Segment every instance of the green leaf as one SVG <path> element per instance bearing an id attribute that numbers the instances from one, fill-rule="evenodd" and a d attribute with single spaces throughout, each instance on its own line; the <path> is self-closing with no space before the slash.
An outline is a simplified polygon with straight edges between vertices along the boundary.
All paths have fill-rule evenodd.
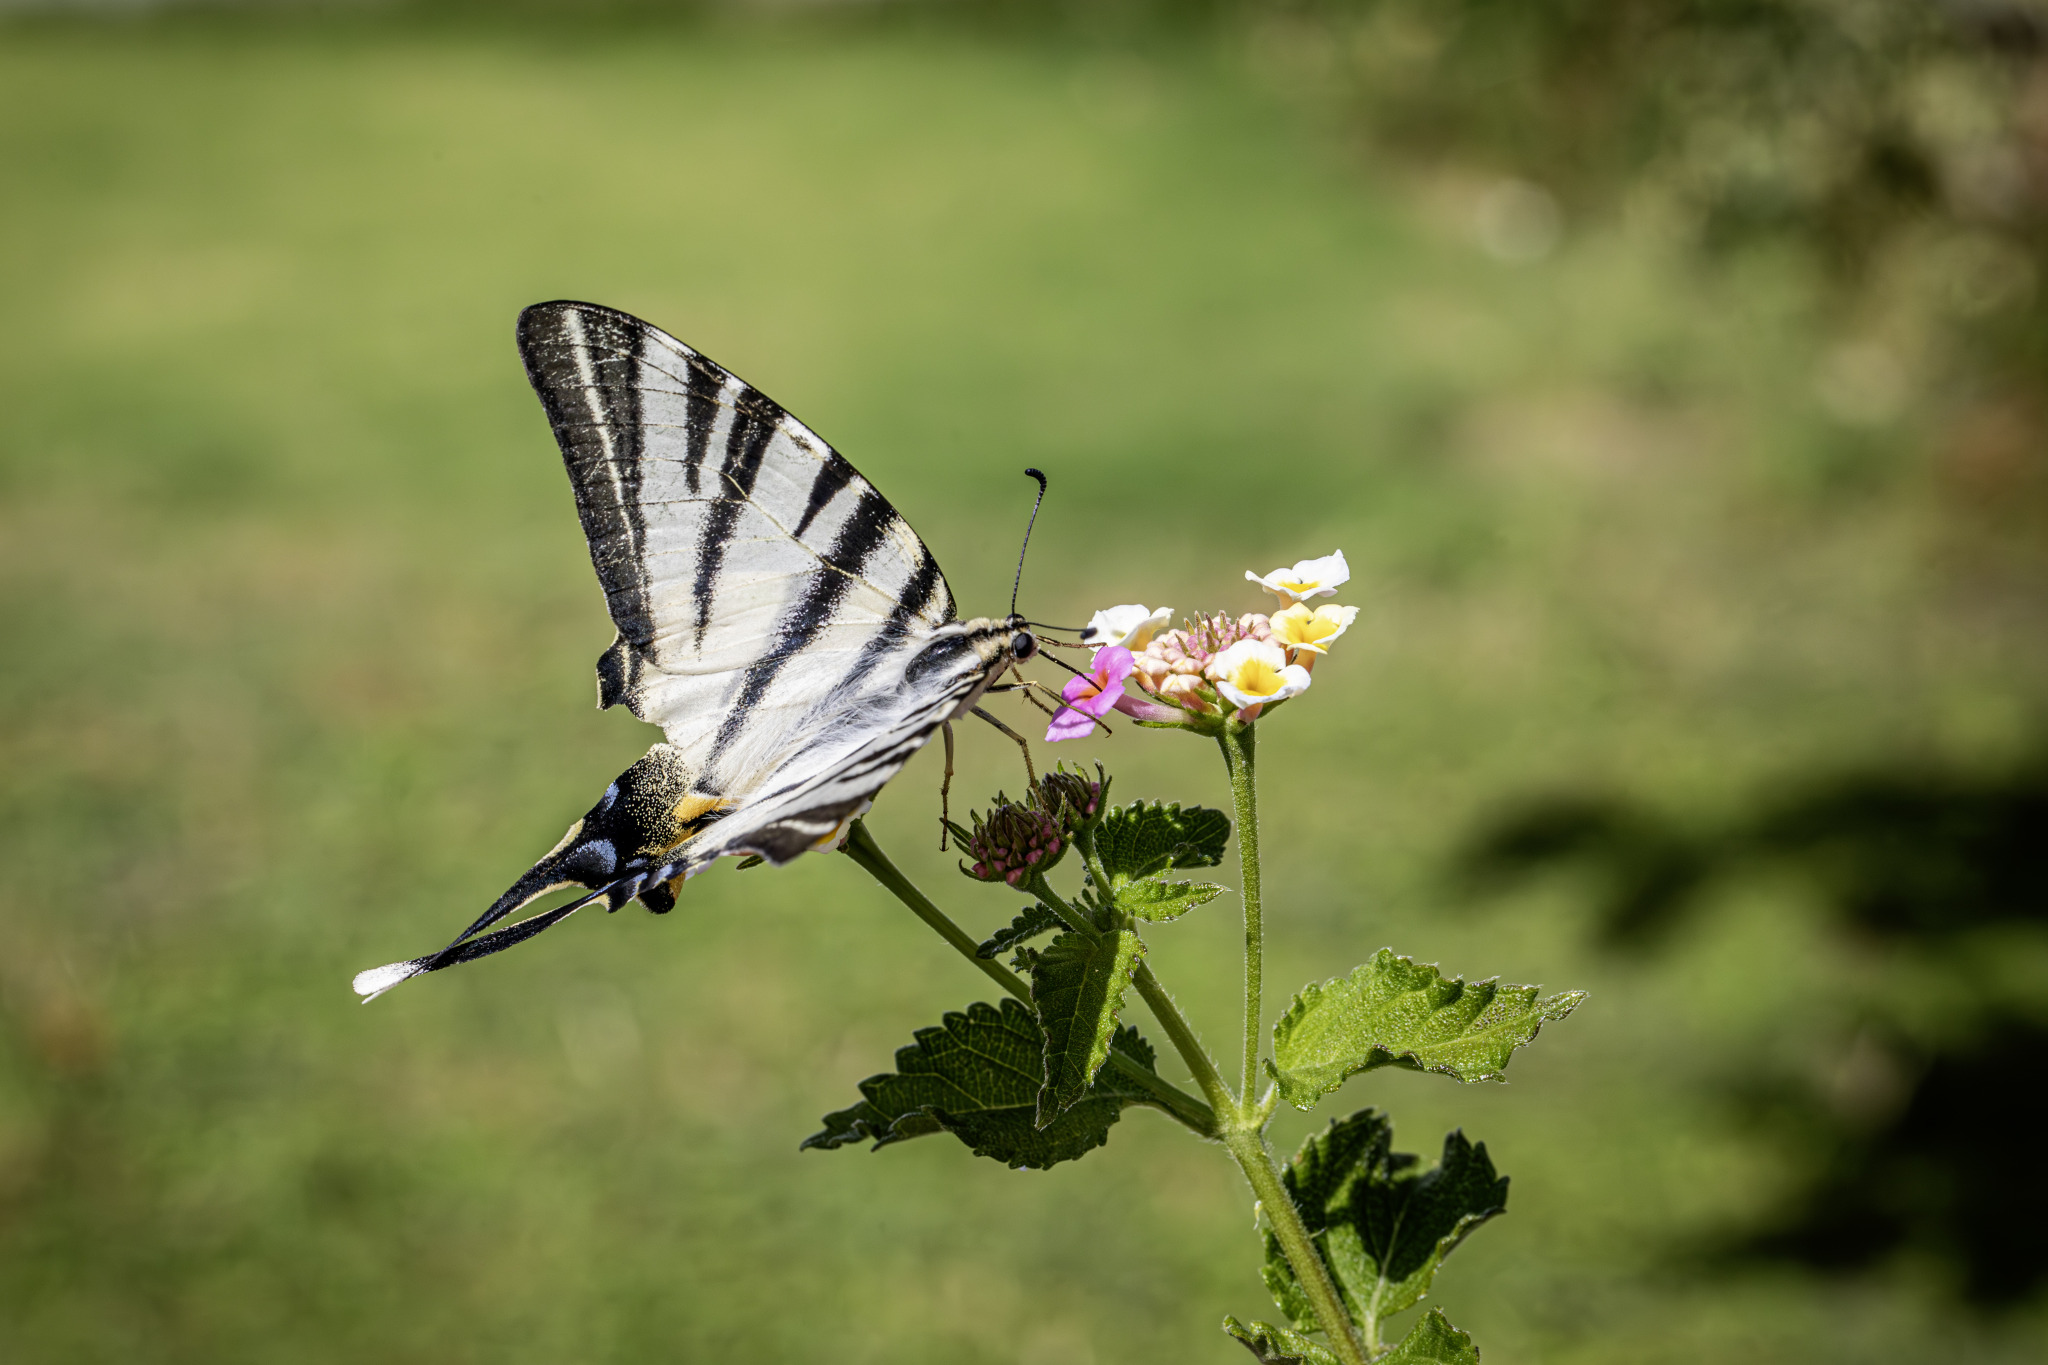
<path id="1" fill-rule="evenodd" d="M 1467 1082 L 1500 1078 L 1513 1052 L 1533 1039 L 1543 1023 L 1564 1018 L 1586 997 L 1583 991 L 1567 991 L 1540 999 L 1535 986 L 1503 985 L 1496 978 L 1474 982 L 1442 976 L 1437 968 L 1382 950 L 1347 977 L 1304 988 L 1274 1027 L 1275 1057 L 1267 1065 L 1283 1098 L 1303 1111 L 1354 1074 L 1388 1065 L 1448 1075 Z"/>
<path id="2" fill-rule="evenodd" d="M 1007 927 L 999 931 L 977 946 L 976 953 L 977 958 L 992 960 L 1008 950 L 1058 926 L 1060 921 L 1056 913 L 1041 902 L 1033 902 L 1022 910 Z"/>
<path id="3" fill-rule="evenodd" d="M 1233 1316 L 1225 1316 L 1223 1330 L 1246 1347 L 1262 1365 L 1339 1365 L 1339 1359 L 1330 1349 L 1298 1332 L 1257 1321 L 1247 1326 Z"/>
<path id="4" fill-rule="evenodd" d="M 1223 812 L 1208 808 L 1141 802 L 1109 810 L 1093 834 L 1096 853 L 1111 879 L 1113 892 L 1119 884 L 1175 868 L 1218 866 L 1230 834 L 1230 821 Z"/>
<path id="5" fill-rule="evenodd" d="M 1108 1057 L 1124 995 L 1146 945 L 1128 930 L 1093 937 L 1073 932 L 1062 933 L 1031 961 L 1032 996 L 1044 1034 L 1043 1082 L 1036 1099 L 1036 1125 L 1042 1129 L 1083 1098 Z"/>
<path id="6" fill-rule="evenodd" d="M 982 1002 L 944 1016 L 941 1025 L 917 1030 L 913 1043 L 896 1052 L 896 1072 L 874 1076 L 860 1083 L 862 1102 L 824 1117 L 822 1130 L 801 1145 L 829 1149 L 872 1139 L 876 1149 L 930 1133 L 950 1131 L 976 1152 L 1014 1167 L 1046 1168 L 1101 1146 L 1125 1106 L 1160 1103 L 1113 1067 L 1105 1068 L 1080 1102 L 1042 1130 L 1035 1126 L 1036 1099 L 1043 1077 L 1044 1035 L 1031 1011 L 1016 999 L 1003 999 L 999 1008 Z M 1115 1034 L 1114 1050 L 1153 1071 L 1154 1051 L 1134 1028 L 1122 1028 Z"/>
<path id="7" fill-rule="evenodd" d="M 1347 1305 L 1360 1324 L 1376 1335 L 1374 1324 L 1415 1304 L 1427 1294 L 1444 1259 L 1478 1226 L 1504 1211 L 1508 1181 L 1496 1174 L 1483 1145 L 1473 1146 L 1457 1130 L 1446 1137 L 1439 1165 L 1424 1169 L 1415 1155 L 1391 1152 L 1392 1126 L 1378 1111 L 1369 1108 L 1332 1124 L 1325 1133 L 1311 1136 L 1282 1172 L 1282 1181 Z M 1279 1306 L 1301 1328 L 1314 1331 L 1319 1324 L 1276 1238 L 1269 1231 L 1263 1275 Z"/>
<path id="8" fill-rule="evenodd" d="M 1120 885 L 1113 894 L 1116 908 L 1131 918 L 1155 922 L 1169 921 L 1213 899 L 1225 889 L 1219 885 L 1200 882 L 1168 882 L 1153 876 Z"/>
<path id="9" fill-rule="evenodd" d="M 1261 1278 L 1279 1309 L 1295 1326 L 1308 1331 L 1321 1330 L 1319 1318 L 1311 1302 L 1299 1282 L 1276 1237 L 1268 1229 L 1265 1242 L 1265 1259 L 1261 1269 Z"/>
<path id="10" fill-rule="evenodd" d="M 1376 1365 L 1479 1365 L 1481 1356 L 1469 1335 L 1450 1324 L 1440 1310 L 1432 1308 L 1391 1352 L 1378 1358 Z"/>

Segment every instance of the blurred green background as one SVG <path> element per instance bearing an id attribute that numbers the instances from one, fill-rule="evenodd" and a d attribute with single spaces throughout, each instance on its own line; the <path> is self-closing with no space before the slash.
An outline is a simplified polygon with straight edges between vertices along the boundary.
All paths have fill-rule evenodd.
<path id="1" fill-rule="evenodd" d="M 1655 158 L 1595 155 L 1640 132 L 1620 94 L 1550 126 L 1501 47 L 1425 81 L 1413 67 L 1495 32 L 1499 7 L 1469 3 L 1448 40 L 1401 7 L 839 7 L 706 12 L 571 6 L 23 14 L 0 27 L 0 1117 L 0 1356 L 17 1361 L 1234 1361 L 1220 1316 L 1269 1316 L 1245 1189 L 1226 1159 L 1142 1110 L 1081 1164 L 1011 1174 L 941 1137 L 881 1153 L 796 1151 L 914 1029 L 987 994 L 985 983 L 842 858 L 698 879 L 672 917 L 585 915 L 520 951 L 355 1005 L 352 972 L 440 945 L 550 844 L 654 732 L 593 705 L 592 661 L 610 638 L 555 450 L 510 342 L 521 305 L 574 296 L 638 312 L 762 387 L 844 451 L 924 534 L 969 615 L 1002 608 L 1034 463 L 1052 474 L 1023 607 L 1056 622 L 1116 601 L 1255 610 L 1243 572 L 1344 548 L 1360 621 L 1262 743 L 1273 983 L 1328 977 L 1387 944 L 1456 972 L 1590 989 L 1591 1002 L 1517 1060 L 1509 1087 L 1376 1072 L 1328 1103 L 1390 1105 L 1403 1148 L 1431 1152 L 1459 1124 L 1515 1179 L 1510 1214 L 1460 1251 L 1434 1297 L 1496 1363 L 2039 1360 L 2048 1325 L 2038 1301 L 1985 1315 L 1959 1303 L 1939 1259 L 1907 1257 L 1846 1280 L 1783 1269 L 1711 1274 L 1671 1250 L 1783 1201 L 1798 1173 L 1721 1087 L 1754 1065 L 1833 1074 L 1894 963 L 1829 931 L 1790 881 L 1749 883 L 1656 958 L 1605 955 L 1568 880 L 1476 908 L 1447 875 L 1460 844 L 1505 801 L 1559 784 L 1610 784 L 1679 811 L 1724 809 L 1797 774 L 1873 759 L 1997 768 L 2033 741 L 2045 695 L 2032 231 L 1895 234 L 1830 255 L 1790 231 L 1707 252 Z M 936 753 L 891 785 L 870 827 L 971 930 L 1005 922 L 1013 899 L 961 881 L 936 849 Z M 1153 963 L 1214 1041 L 1230 1037 L 1237 937 L 1223 903 L 1154 935 Z M 1224 803 L 1221 765 L 1200 741 L 1127 728 L 1067 749 L 1113 766 L 1119 795 Z M 1013 749 L 963 731 L 961 795 L 1018 784 Z M 1328 1116 L 1282 1118 L 1283 1147 Z"/>

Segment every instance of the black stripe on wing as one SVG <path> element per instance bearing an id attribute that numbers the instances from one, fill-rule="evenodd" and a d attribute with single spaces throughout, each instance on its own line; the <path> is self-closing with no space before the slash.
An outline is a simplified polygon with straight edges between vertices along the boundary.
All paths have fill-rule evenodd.
<path id="1" fill-rule="evenodd" d="M 834 452 L 834 457 L 826 462 L 819 472 L 809 492 L 805 509 L 793 533 L 800 540 L 817 516 L 857 475 L 852 465 Z"/>
<path id="2" fill-rule="evenodd" d="M 710 626 L 721 569 L 736 524 L 753 490 L 765 454 L 783 414 L 780 408 L 750 388 L 741 395 L 726 439 L 726 459 L 719 473 L 727 485 L 727 495 L 713 502 L 700 539 L 693 586 L 695 644 L 701 649 Z"/>
<path id="3" fill-rule="evenodd" d="M 918 569 L 904 591 L 897 606 L 871 640 L 867 643 L 846 675 L 827 698 L 828 707 L 853 694 L 867 678 L 872 668 L 899 648 L 909 636 L 915 622 L 938 594 L 946 590 L 937 562 L 927 551 L 923 556 Z"/>
<path id="4" fill-rule="evenodd" d="M 776 627 L 776 648 L 748 668 L 738 695 L 721 724 L 708 759 L 715 760 L 746 730 L 751 708 L 760 701 L 779 674 L 807 650 L 832 619 L 834 612 L 875 551 L 887 542 L 889 532 L 901 519 L 883 497 L 867 488 L 820 561 L 832 572 L 815 575 L 803 596 L 793 603 Z M 928 551 L 923 552 L 912 586 L 937 578 L 937 564 Z M 870 652 L 887 631 L 885 626 L 856 659 L 851 682 L 865 674 Z M 905 604 L 899 602 L 891 616 L 905 615 Z M 918 594 L 928 602 L 931 589 L 926 585 Z"/>
<path id="5" fill-rule="evenodd" d="M 623 638 L 645 649 L 655 636 L 644 553 L 646 530 L 641 501 L 641 401 L 637 372 L 642 333 L 623 314 L 538 307 L 524 310 L 518 322 L 518 344 L 530 381 L 537 392 L 562 451 L 593 562 L 613 621 Z M 715 413 L 716 379 L 710 380 L 708 412 Z"/>
<path id="6" fill-rule="evenodd" d="M 694 496 L 701 492 L 701 473 L 709 453 L 711 435 L 720 411 L 719 394 L 729 376 L 707 363 L 690 363 L 686 382 L 685 441 L 685 468 L 688 491 Z M 646 331 L 643 327 L 637 334 L 643 342 Z"/>

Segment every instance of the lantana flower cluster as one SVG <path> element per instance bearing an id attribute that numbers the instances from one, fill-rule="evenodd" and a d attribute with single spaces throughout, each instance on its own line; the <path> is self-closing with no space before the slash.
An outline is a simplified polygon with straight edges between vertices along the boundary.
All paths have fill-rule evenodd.
<path id="1" fill-rule="evenodd" d="M 1340 551 L 1262 575 L 1247 571 L 1245 576 L 1279 600 L 1273 613 L 1197 615 L 1178 629 L 1166 629 L 1172 609 L 1129 604 L 1098 611 L 1081 634 L 1083 643 L 1097 645 L 1088 674 L 1069 681 L 1062 694 L 1064 704 L 1045 734 L 1049 742 L 1086 735 L 1112 708 L 1144 723 L 1202 726 L 1226 716 L 1245 723 L 1309 688 L 1315 662 L 1355 621 L 1357 607 L 1311 604 L 1313 599 L 1334 596 L 1350 575 Z M 1137 695 L 1124 690 L 1128 681 L 1138 685 Z"/>

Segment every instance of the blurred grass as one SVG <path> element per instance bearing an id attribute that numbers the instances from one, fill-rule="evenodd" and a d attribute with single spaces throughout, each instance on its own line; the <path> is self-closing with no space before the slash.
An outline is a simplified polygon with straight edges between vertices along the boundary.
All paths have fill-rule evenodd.
<path id="1" fill-rule="evenodd" d="M 1191 47 L 1175 57 L 840 24 L 563 26 L 210 16 L 0 27 L 0 395 L 0 790 L 7 878 L 0 913 L 0 1356 L 27 1361 L 1233 1360 L 1217 1319 L 1266 1312 L 1243 1190 L 1223 1159 L 1140 1112 L 1081 1165 L 1014 1176 L 936 1140 L 874 1156 L 798 1154 L 795 1145 L 916 1027 L 983 994 L 974 976 L 842 860 L 700 879 L 669 919 L 582 917 L 530 948 L 354 1008 L 350 973 L 441 942 L 555 837 L 652 732 L 591 707 L 590 663 L 609 638 L 555 453 L 509 342 L 520 305 L 569 295 L 629 308 L 686 338 L 788 404 L 864 469 L 932 543 L 970 614 L 1000 607 L 1034 463 L 1055 480 L 1026 582 L 1026 610 L 1058 621 L 1112 600 L 1252 609 L 1240 571 L 1345 547 L 1362 620 L 1264 749 L 1277 983 L 1334 974 L 1385 942 L 1455 970 L 1592 988 L 1593 1003 L 1517 1062 L 1512 1088 L 1372 1076 L 1339 1100 L 1389 1104 L 1411 1150 L 1462 1123 L 1515 1179 L 1512 1214 L 1462 1251 L 1438 1298 L 1496 1362 L 2028 1360 L 2040 1324 L 1950 1318 L 1912 1272 L 1844 1288 L 1793 1278 L 1710 1283 L 1655 1258 L 1668 1238 L 1770 1200 L 1781 1173 L 1700 1087 L 1748 1052 L 1806 1047 L 1860 967 L 1765 894 L 1650 971 L 1591 957 L 1565 890 L 1492 914 L 1460 914 L 1440 889 L 1443 852 L 1497 798 L 1543 782 L 1611 778 L 1683 805 L 1846 754 L 1996 755 L 2027 733 L 2042 660 L 1997 601 L 1942 573 L 1942 528 L 1897 450 L 1913 433 L 1834 425 L 1814 403 L 1814 296 L 1789 267 L 1700 280 L 1621 231 L 1580 236 L 1539 266 L 1503 266 L 1470 241 L 1471 180 L 1376 173 L 1238 71 Z M 887 846 L 974 929 L 1013 907 L 953 878 L 932 845 L 937 764 L 929 754 L 893 785 L 872 822 Z M 1225 913 L 1156 934 L 1154 962 L 1216 1038 L 1226 1038 L 1237 956 Z M 1223 800 L 1213 756 L 1182 738 L 1130 731 L 1080 749 L 1114 764 L 1120 796 Z M 963 793 L 1016 782 L 1006 743 L 965 734 Z"/>

